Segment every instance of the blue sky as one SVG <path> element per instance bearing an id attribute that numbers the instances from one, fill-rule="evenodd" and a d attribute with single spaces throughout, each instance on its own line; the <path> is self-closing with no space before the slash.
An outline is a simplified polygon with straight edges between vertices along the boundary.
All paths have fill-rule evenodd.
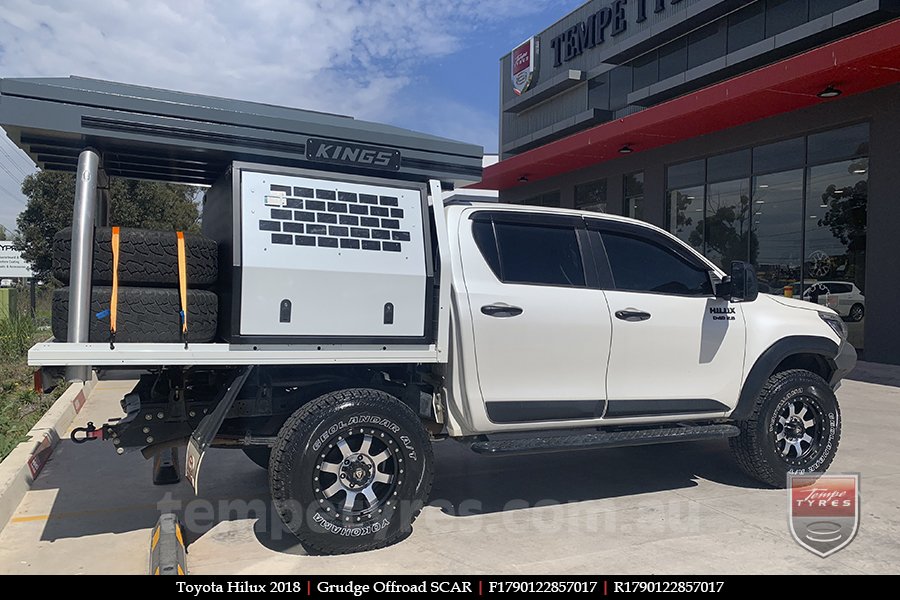
<path id="1" fill-rule="evenodd" d="M 499 58 L 526 37 L 543 29 L 584 2 L 575 0 L 156 0 L 147 3 L 134 0 L 0 0 L 0 77 L 53 76 L 77 75 L 341 113 L 481 144 L 490 153 L 497 149 Z M 4 136 L 0 136 L 0 224 L 12 229 L 25 201 L 19 192 L 22 177 L 34 169 L 29 160 Z"/>

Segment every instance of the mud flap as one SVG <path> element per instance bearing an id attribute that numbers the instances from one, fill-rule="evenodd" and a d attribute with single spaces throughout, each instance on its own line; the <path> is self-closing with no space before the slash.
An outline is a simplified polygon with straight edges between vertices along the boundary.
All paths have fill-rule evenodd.
<path id="1" fill-rule="evenodd" d="M 238 371 L 231 383 L 220 393 L 220 397 L 213 411 L 204 417 L 188 441 L 185 463 L 185 476 L 193 487 L 195 494 L 199 494 L 199 476 L 201 464 L 206 451 L 213 441 L 236 398 L 253 369 L 251 364 Z"/>

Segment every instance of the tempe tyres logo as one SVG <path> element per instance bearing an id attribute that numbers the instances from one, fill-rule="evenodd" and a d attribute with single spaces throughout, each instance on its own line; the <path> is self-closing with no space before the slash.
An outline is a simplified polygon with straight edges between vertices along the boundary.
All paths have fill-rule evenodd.
<path id="1" fill-rule="evenodd" d="M 806 549 L 824 558 L 840 550 L 849 544 L 857 533 L 859 521 L 859 476 L 855 474 L 829 475 L 816 474 L 788 474 L 790 528 L 794 539 Z"/>

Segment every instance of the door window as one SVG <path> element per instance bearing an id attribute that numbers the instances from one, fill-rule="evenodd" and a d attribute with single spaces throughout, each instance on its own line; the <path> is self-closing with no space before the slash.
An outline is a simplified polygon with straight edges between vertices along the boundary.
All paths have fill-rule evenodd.
<path id="1" fill-rule="evenodd" d="M 655 242 L 643 236 L 617 232 L 603 232 L 602 237 L 616 290 L 694 296 L 705 296 L 712 295 L 712 287 L 708 271 L 700 266 L 693 264 L 662 243 Z"/>
<path id="2" fill-rule="evenodd" d="M 585 287 L 585 276 L 580 248 L 574 226 L 503 222 L 492 222 L 485 220 L 479 220 L 473 223 L 473 236 L 486 262 L 501 281 L 506 283 L 563 286 L 570 287 Z"/>

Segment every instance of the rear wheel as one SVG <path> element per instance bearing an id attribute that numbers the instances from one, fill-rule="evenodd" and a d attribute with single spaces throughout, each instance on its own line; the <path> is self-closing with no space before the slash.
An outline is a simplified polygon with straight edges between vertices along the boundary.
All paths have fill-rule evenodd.
<path id="1" fill-rule="evenodd" d="M 431 487 L 433 455 L 429 439 L 417 415 L 408 407 L 386 392 L 368 389 L 348 389 L 324 395 L 296 411 L 282 427 L 272 451 L 269 474 L 273 502 L 284 523 L 297 537 L 308 552 L 319 554 L 339 554 L 375 549 L 395 543 L 410 534 L 412 524 L 426 502 Z"/>
<path id="2" fill-rule="evenodd" d="M 864 316 L 865 310 L 863 304 L 855 303 L 851 308 L 848 315 L 849 320 L 853 322 L 858 322 L 862 320 Z"/>
<path id="3" fill-rule="evenodd" d="M 774 487 L 786 487 L 788 473 L 825 472 L 835 457 L 840 439 L 840 412 L 836 397 L 830 387 L 820 376 L 806 370 L 790 370 L 773 375 L 762 389 L 750 418 L 737 424 L 741 430 L 740 436 L 730 439 L 731 448 L 739 464 L 749 476 Z"/>

